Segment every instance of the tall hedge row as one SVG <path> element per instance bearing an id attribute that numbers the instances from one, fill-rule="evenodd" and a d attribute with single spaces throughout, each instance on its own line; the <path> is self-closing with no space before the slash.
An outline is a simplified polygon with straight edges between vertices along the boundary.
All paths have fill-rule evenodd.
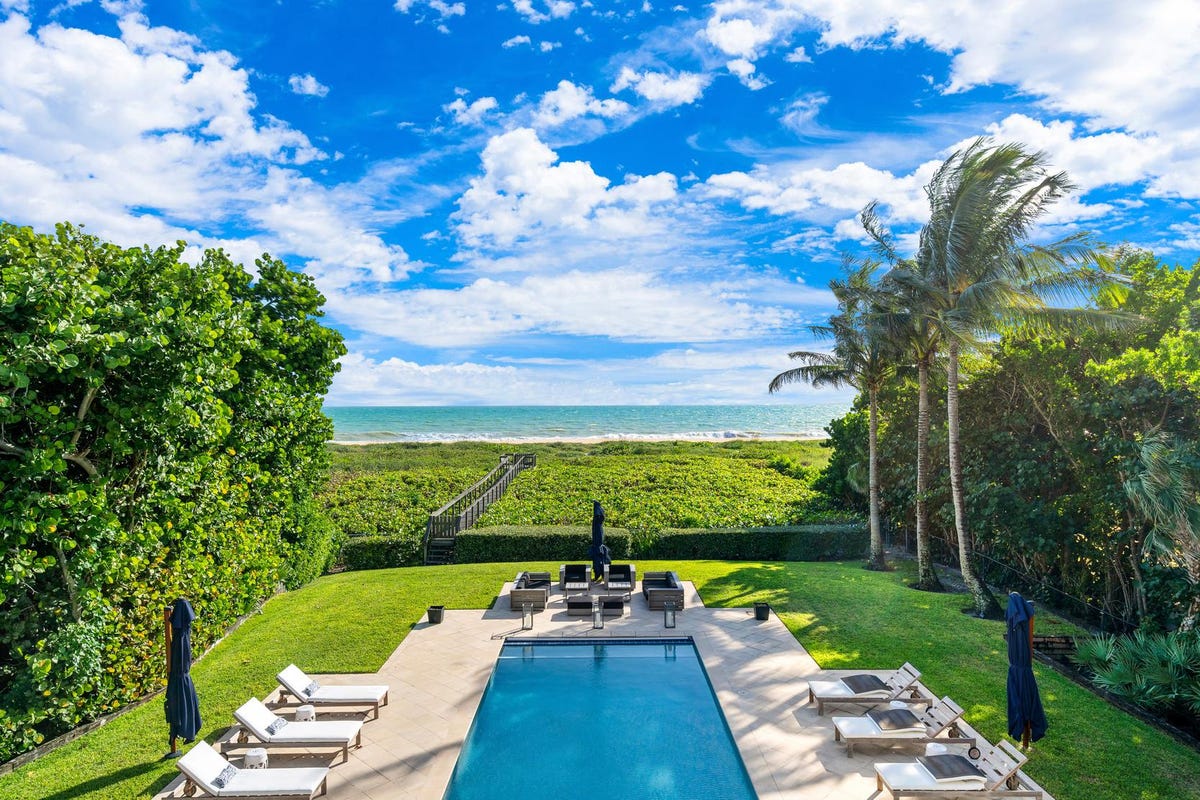
<path id="1" fill-rule="evenodd" d="M 213 249 L 194 266 L 180 261 L 185 246 L 121 249 L 64 224 L 52 236 L 0 222 L 0 587 L 0 762 L 163 684 L 165 677 L 161 610 L 177 596 L 190 597 L 198 614 L 192 645 L 200 650 L 281 583 L 301 585 L 325 569 L 334 548 L 334 531 L 311 500 L 322 479 L 331 424 L 320 408 L 343 348 L 340 336 L 317 322 L 324 300 L 309 279 L 266 255 L 256 263 L 257 278 Z"/>
<path id="2" fill-rule="evenodd" d="M 780 561 L 814 561 L 864 558 L 867 550 L 868 536 L 864 523 L 820 524 L 762 528 L 716 529 L 669 529 L 647 539 L 639 539 L 632 531 L 616 528 L 606 530 L 606 543 L 614 560 L 639 558 L 662 559 L 714 559 Z M 455 563 L 514 561 L 585 561 L 591 541 L 590 527 L 581 526 L 492 526 L 470 529 L 458 535 L 455 550 Z M 344 552 L 346 567 L 352 569 L 371 569 L 407 565 L 410 554 L 405 545 L 408 540 L 395 537 L 365 537 L 345 543 Z"/>

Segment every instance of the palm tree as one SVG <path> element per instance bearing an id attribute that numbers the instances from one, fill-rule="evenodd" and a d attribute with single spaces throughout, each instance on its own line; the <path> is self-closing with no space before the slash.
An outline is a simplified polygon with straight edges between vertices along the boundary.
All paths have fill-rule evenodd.
<path id="1" fill-rule="evenodd" d="M 1193 589 L 1191 602 L 1178 629 L 1182 631 L 1194 630 L 1200 617 L 1200 596 L 1195 590 L 1200 584 L 1200 472 L 1192 462 L 1196 456 L 1186 445 L 1173 436 L 1157 428 L 1147 433 L 1140 442 L 1136 456 L 1122 472 L 1122 486 L 1132 505 L 1142 517 L 1149 534 L 1145 541 L 1145 550 L 1158 552 L 1173 560 L 1182 563 Z"/>
<path id="2" fill-rule="evenodd" d="M 974 542 L 966 520 L 959 429 L 959 359 L 962 349 L 976 346 L 981 339 L 1012 325 L 1033 325 L 1094 319 L 1098 312 L 1050 307 L 1045 299 L 1055 292 L 1071 297 L 1108 279 L 1103 273 L 1089 267 L 1097 258 L 1082 234 L 1041 246 L 1028 243 L 1029 233 L 1050 206 L 1073 188 L 1064 172 L 1048 174 L 1044 153 L 1028 153 L 1018 144 L 993 145 L 982 137 L 963 150 L 957 151 L 937 170 L 926 188 L 932 214 L 921 232 L 913 270 L 893 270 L 892 279 L 905 286 L 917 303 L 914 311 L 926 319 L 945 343 L 947 362 L 947 413 L 949 470 L 961 572 L 980 616 L 999 615 L 999 603 L 974 568 Z"/>
<path id="3" fill-rule="evenodd" d="M 867 392 L 869 403 L 869 426 L 868 447 L 870 551 L 867 568 L 879 570 L 887 569 L 880 523 L 880 493 L 877 463 L 878 415 L 878 393 L 894 373 L 895 365 L 886 349 L 886 340 L 875 327 L 873 317 L 877 309 L 878 291 L 872 279 L 879 265 L 871 261 L 847 261 L 845 281 L 832 280 L 830 287 L 838 301 L 839 313 L 831 317 L 827 325 L 809 327 L 816 336 L 834 339 L 833 353 L 794 351 L 788 356 L 805 364 L 776 375 L 769 385 L 769 392 L 774 393 L 788 383 L 807 382 L 815 387 L 848 385 Z"/>
<path id="4" fill-rule="evenodd" d="M 891 280 L 885 275 L 883 281 L 883 292 L 889 299 L 890 310 L 879 319 L 890 339 L 896 342 L 914 358 L 918 379 L 918 408 L 916 437 L 917 463 L 914 508 L 918 574 L 916 588 L 926 591 L 941 591 L 943 587 L 933 566 L 928 506 L 929 461 L 928 446 L 930 427 L 929 396 L 929 376 L 940 342 L 939 330 L 924 314 L 912 313 L 917 304 L 904 285 Z M 860 213 L 860 222 L 874 243 L 875 250 L 894 269 L 915 270 L 915 263 L 900 258 L 895 248 L 891 234 L 881 223 L 876 212 L 877 202 L 872 202 Z"/>

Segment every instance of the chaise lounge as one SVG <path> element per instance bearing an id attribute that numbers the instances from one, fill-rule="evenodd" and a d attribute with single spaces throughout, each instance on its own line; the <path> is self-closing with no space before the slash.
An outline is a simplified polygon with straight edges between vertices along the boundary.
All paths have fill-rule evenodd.
<path id="1" fill-rule="evenodd" d="M 292 664 L 276 675 L 281 687 L 280 700 L 286 702 L 289 694 L 294 696 L 299 702 L 316 705 L 330 705 L 345 706 L 368 705 L 373 708 L 374 718 L 378 720 L 380 705 L 387 705 L 389 687 L 385 685 L 323 685 L 312 679 L 295 665 Z"/>
<path id="2" fill-rule="evenodd" d="M 948 697 L 944 698 L 918 715 L 908 708 L 875 709 L 859 717 L 834 716 L 835 740 L 847 744 L 847 755 L 852 756 L 855 744 L 867 744 L 887 747 L 921 745 L 936 742 L 948 745 L 966 745 L 969 749 L 968 756 L 979 757 L 974 738 L 961 736 L 958 723 L 964 710 Z"/>
<path id="3" fill-rule="evenodd" d="M 549 600 L 551 589 L 551 576 L 549 572 L 532 572 L 524 571 L 517 574 L 510 595 L 510 610 L 522 610 L 524 604 L 531 604 L 534 610 L 544 610 Z"/>
<path id="4" fill-rule="evenodd" d="M 198 788 L 204 796 L 221 797 L 278 797 L 311 798 L 325 794 L 328 768 L 299 768 L 237 769 L 205 741 L 200 741 L 176 763 L 186 779 L 183 789 L 185 796 L 193 796 Z"/>
<path id="5" fill-rule="evenodd" d="M 684 604 L 684 594 L 682 582 L 675 571 L 649 571 L 643 574 L 642 583 L 642 590 L 649 609 L 663 610 L 668 602 L 673 602 L 675 609 L 682 609 Z"/>
<path id="6" fill-rule="evenodd" d="M 876 763 L 877 795 L 886 789 L 894 800 L 909 798 L 936 799 L 961 798 L 968 800 L 976 798 L 1042 798 L 1042 791 L 1028 787 L 1022 783 L 1019 771 L 1027 758 L 1011 743 L 1003 739 L 997 746 L 988 745 L 978 762 L 974 763 L 959 755 L 920 756 L 917 761 L 904 763 Z"/>
<path id="7" fill-rule="evenodd" d="M 903 666 L 884 679 L 870 674 L 851 675 L 834 681 L 810 681 L 808 689 L 808 702 L 817 704 L 818 714 L 822 716 L 826 705 L 858 706 L 869 708 L 887 705 L 894 700 L 916 705 L 929 705 L 937 699 L 923 692 L 917 683 L 921 673 L 907 661 Z"/>
<path id="8" fill-rule="evenodd" d="M 266 746 L 315 748 L 335 746 L 343 751 L 343 761 L 348 761 L 348 752 L 352 742 L 356 748 L 361 746 L 362 721 L 290 721 L 276 715 L 258 699 L 252 698 L 235 711 L 234 715 L 241 727 L 235 741 L 226 742 L 223 749 L 245 745 L 251 735 Z"/>

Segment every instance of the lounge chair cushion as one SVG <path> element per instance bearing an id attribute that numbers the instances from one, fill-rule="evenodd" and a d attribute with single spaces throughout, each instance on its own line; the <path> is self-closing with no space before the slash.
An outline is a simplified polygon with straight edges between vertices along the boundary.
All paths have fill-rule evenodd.
<path id="1" fill-rule="evenodd" d="M 229 797 L 280 796 L 311 797 L 328 775 L 328 768 L 279 768 L 264 770 L 238 770 L 204 741 L 199 741 L 178 762 L 179 769 L 208 795 Z M 216 782 L 224 773 L 229 775 L 223 787 Z"/>
<path id="2" fill-rule="evenodd" d="M 280 672 L 277 677 L 281 685 L 294 695 L 310 703 L 347 704 L 379 704 L 390 688 L 386 685 L 342 685 L 324 686 L 313 680 L 293 663 Z"/>
<path id="3" fill-rule="evenodd" d="M 892 739 L 896 740 L 922 738 L 928 733 L 923 725 L 913 728 L 882 730 L 876 722 L 868 716 L 856 717 L 844 717 L 834 716 L 833 721 L 835 727 L 843 739 L 852 740 L 875 739 Z"/>
<path id="4" fill-rule="evenodd" d="M 913 712 L 907 709 L 876 709 L 868 712 L 867 716 L 876 724 L 881 732 L 908 730 L 925 732 L 925 726 Z"/>
<path id="5" fill-rule="evenodd" d="M 840 680 L 855 694 L 867 695 L 882 692 L 884 696 L 888 695 L 891 691 L 885 682 L 877 676 L 870 674 L 859 674 L 844 677 Z"/>
<path id="6" fill-rule="evenodd" d="M 955 754 L 938 754 L 940 755 L 918 756 L 918 760 L 924 768 L 928 770 L 935 780 L 941 783 L 949 781 L 976 780 L 981 783 L 986 782 L 986 777 L 983 771 L 963 756 Z"/>
<path id="7" fill-rule="evenodd" d="M 312 721 L 287 723 L 273 733 L 269 730 L 274 721 L 283 719 L 278 717 L 257 699 L 253 698 L 233 713 L 236 719 L 241 723 L 259 740 L 266 743 L 348 743 L 359 735 L 363 723 L 359 721 Z"/>
<path id="8" fill-rule="evenodd" d="M 939 781 L 918 761 L 897 763 L 877 763 L 874 767 L 889 787 L 906 791 L 923 790 L 947 790 L 955 788 L 966 790 L 977 790 L 986 787 L 986 778 L 978 777 Z"/>

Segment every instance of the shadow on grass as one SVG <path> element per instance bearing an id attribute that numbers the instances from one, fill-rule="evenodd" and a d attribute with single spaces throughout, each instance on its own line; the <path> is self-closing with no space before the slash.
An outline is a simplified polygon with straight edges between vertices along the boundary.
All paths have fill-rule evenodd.
<path id="1" fill-rule="evenodd" d="M 43 800 L 70 800 L 92 792 L 101 792 L 117 783 L 135 779 L 142 775 L 159 770 L 163 763 L 163 758 L 152 761 L 134 765 L 90 779 L 74 786 L 44 797 Z M 171 778 L 155 782 L 158 788 L 148 789 L 151 795 L 156 793 L 166 786 Z"/>
<path id="2" fill-rule="evenodd" d="M 779 610 L 791 610 L 791 596 L 789 584 L 793 577 L 782 564 L 769 563 L 758 566 L 739 568 L 723 575 L 705 580 L 702 595 L 706 606 L 725 607 L 742 607 L 751 605 L 755 602 L 766 602 Z"/>

